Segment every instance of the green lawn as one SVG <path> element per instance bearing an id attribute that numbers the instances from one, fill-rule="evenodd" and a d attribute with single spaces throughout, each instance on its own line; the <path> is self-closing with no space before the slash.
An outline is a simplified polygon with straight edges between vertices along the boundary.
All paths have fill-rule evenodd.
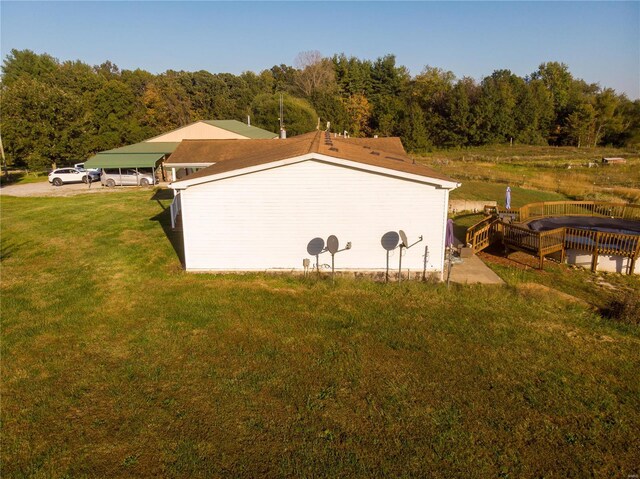
<path id="1" fill-rule="evenodd" d="M 492 182 L 464 181 L 460 187 L 452 191 L 450 197 L 452 199 L 483 200 L 495 200 L 500 205 L 504 206 L 506 188 L 507 184 Z M 558 193 L 534 190 L 511 185 L 511 204 L 512 208 L 519 208 L 529 203 L 545 201 L 566 201 L 567 197 Z"/>
<path id="2" fill-rule="evenodd" d="M 27 173 L 22 171 L 13 171 L 15 172 L 10 172 L 8 176 L 4 176 L 4 171 L 0 176 L 0 183 L 4 185 L 7 184 L 25 184 L 30 183 L 43 182 L 48 181 L 48 173 L 44 172 Z"/>
<path id="3" fill-rule="evenodd" d="M 166 237 L 168 198 L 143 190 L 62 198 L 1 198 L 2 268 L 1 296 L 2 328 L 2 477 L 474 477 L 626 477 L 640 473 L 638 454 L 640 447 L 640 331 L 635 327 L 612 323 L 588 308 L 551 295 L 521 291 L 516 284 L 536 278 L 508 273 L 508 287 L 453 286 L 413 283 L 383 285 L 364 280 L 317 281 L 288 276 L 187 274 L 183 272 L 171 241 Z"/>

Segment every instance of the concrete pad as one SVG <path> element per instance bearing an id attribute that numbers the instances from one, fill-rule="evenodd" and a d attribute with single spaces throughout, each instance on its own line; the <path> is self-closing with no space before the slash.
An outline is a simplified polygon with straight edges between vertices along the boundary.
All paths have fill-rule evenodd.
<path id="1" fill-rule="evenodd" d="M 503 280 L 487 266 L 475 255 L 466 258 L 462 258 L 462 263 L 454 263 L 451 270 L 450 281 L 455 283 L 464 284 L 505 284 Z M 447 279 L 447 271 L 445 271 L 444 278 Z"/>

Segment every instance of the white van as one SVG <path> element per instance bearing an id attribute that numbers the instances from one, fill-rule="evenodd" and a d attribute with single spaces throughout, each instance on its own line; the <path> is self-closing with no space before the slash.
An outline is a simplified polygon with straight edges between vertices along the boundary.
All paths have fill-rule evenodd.
<path id="1" fill-rule="evenodd" d="M 152 168 L 103 168 L 100 178 L 101 184 L 108 187 L 123 186 L 147 186 L 154 185 L 157 183 L 152 173 Z"/>

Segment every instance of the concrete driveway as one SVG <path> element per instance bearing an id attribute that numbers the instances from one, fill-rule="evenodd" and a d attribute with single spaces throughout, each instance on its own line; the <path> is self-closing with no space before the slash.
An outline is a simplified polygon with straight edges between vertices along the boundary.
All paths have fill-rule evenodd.
<path id="1" fill-rule="evenodd" d="M 81 194 L 97 194 L 137 190 L 140 188 L 134 187 L 118 187 L 110 188 L 104 187 L 99 183 L 92 183 L 91 187 L 83 183 L 78 183 L 66 184 L 59 187 L 53 186 L 47 181 L 41 182 L 2 186 L 0 188 L 0 195 L 16 196 L 21 197 L 64 197 L 73 196 Z M 152 188 L 148 188 L 150 192 Z"/>

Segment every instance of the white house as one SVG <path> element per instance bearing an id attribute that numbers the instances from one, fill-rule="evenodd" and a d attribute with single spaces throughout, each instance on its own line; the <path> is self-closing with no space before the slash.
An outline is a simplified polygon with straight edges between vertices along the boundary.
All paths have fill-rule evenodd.
<path id="1" fill-rule="evenodd" d="M 408 157 L 398 138 L 357 139 L 336 137 L 326 132 L 315 132 L 287 139 L 231 143 L 234 149 L 229 150 L 229 140 L 183 141 L 172 155 L 172 162 L 195 162 L 212 164 L 182 180 L 170 184 L 177 194 L 171 209 L 173 216 L 180 214 L 183 235 L 185 268 L 189 271 L 231 271 L 302 270 L 304 258 L 310 259 L 312 268 L 316 259 L 307 252 L 307 244 L 314 238 L 338 237 L 341 249 L 350 241 L 353 247 L 335 255 L 335 270 L 383 271 L 386 265 L 386 252 L 381 245 L 381 238 L 386 232 L 404 230 L 411 244 L 421 236 L 423 240 L 404 252 L 402 258 L 403 272 L 442 271 L 449 192 L 460 184 L 422 165 L 417 164 Z M 391 252 L 391 267 L 397 269 L 399 248 Z M 330 253 L 320 253 L 319 264 L 331 264 Z"/>

